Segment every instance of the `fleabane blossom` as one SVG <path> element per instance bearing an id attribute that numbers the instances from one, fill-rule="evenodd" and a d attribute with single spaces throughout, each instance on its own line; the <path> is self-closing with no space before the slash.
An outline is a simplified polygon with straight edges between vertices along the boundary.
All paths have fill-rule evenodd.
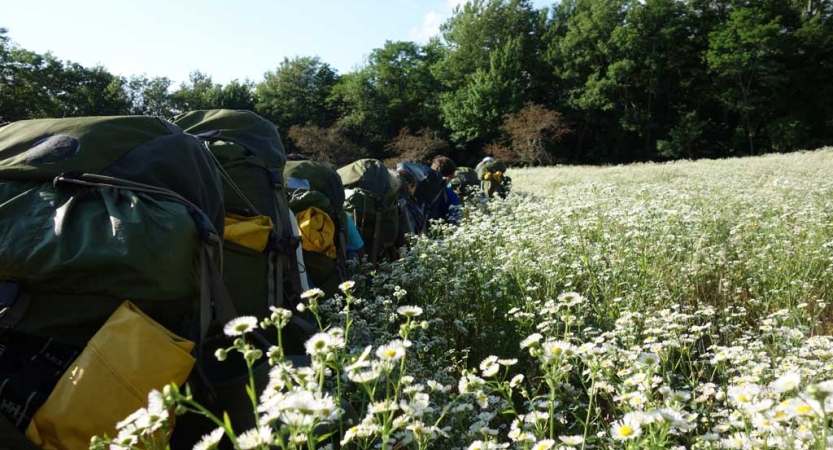
<path id="1" fill-rule="evenodd" d="M 572 435 L 570 436 L 559 436 L 559 440 L 564 444 L 570 446 L 578 446 L 584 443 L 585 439 L 582 435 Z"/>
<path id="2" fill-rule="evenodd" d="M 216 449 L 225 432 L 224 428 L 217 428 L 208 434 L 203 436 L 199 442 L 193 447 L 193 450 L 211 450 Z"/>
<path id="3" fill-rule="evenodd" d="M 405 356 L 406 350 L 405 343 L 401 340 L 397 339 L 379 347 L 376 352 L 377 357 L 382 361 L 388 363 L 395 362 L 401 359 Z"/>
<path id="4" fill-rule="evenodd" d="M 397 313 L 401 315 L 410 318 L 417 317 L 423 314 L 423 309 L 418 306 L 414 306 L 406 305 L 398 308 Z"/>
<path id="5" fill-rule="evenodd" d="M 308 354 L 312 356 L 323 355 L 332 351 L 335 347 L 335 343 L 333 338 L 329 333 L 319 332 L 307 340 L 305 344 L 305 348 Z"/>
<path id="6" fill-rule="evenodd" d="M 498 363 L 498 356 L 489 356 L 483 360 L 480 364 L 480 368 L 482 376 L 487 377 L 491 377 L 498 373 L 500 366 Z"/>
<path id="7" fill-rule="evenodd" d="M 242 316 L 231 320 L 224 326 L 224 332 L 227 336 L 234 337 L 243 335 L 252 331 L 258 327 L 258 323 L 257 318 L 250 316 Z"/>
<path id="8" fill-rule="evenodd" d="M 542 344 L 542 349 L 543 349 L 541 357 L 547 363 L 551 363 L 575 355 L 575 347 L 568 342 L 551 340 L 552 341 L 547 341 Z"/>
<path id="9" fill-rule="evenodd" d="M 642 434 L 642 429 L 640 425 L 636 423 L 622 420 L 624 421 L 619 421 L 613 424 L 610 431 L 612 438 L 619 441 L 625 441 L 637 438 Z"/>
<path id="10" fill-rule="evenodd" d="M 791 372 L 783 375 L 774 381 L 770 385 L 771 389 L 779 393 L 785 393 L 790 392 L 798 388 L 801 382 L 801 378 L 800 374 L 795 372 Z"/>

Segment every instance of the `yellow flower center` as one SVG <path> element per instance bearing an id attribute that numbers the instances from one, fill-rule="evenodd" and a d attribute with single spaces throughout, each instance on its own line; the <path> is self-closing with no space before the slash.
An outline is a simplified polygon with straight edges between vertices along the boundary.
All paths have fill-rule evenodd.
<path id="1" fill-rule="evenodd" d="M 739 403 L 747 403 L 751 401 L 751 400 L 747 395 L 743 394 L 741 395 L 739 395 L 737 399 Z"/>
<path id="2" fill-rule="evenodd" d="M 384 354 L 386 358 L 393 358 L 395 355 L 396 357 L 396 351 L 393 349 L 388 349 L 384 351 Z"/>
<path id="3" fill-rule="evenodd" d="M 626 437 L 632 436 L 635 432 L 634 428 L 631 428 L 633 427 L 627 425 L 623 425 L 620 429 L 620 435 Z"/>
<path id="4" fill-rule="evenodd" d="M 796 409 L 796 411 L 800 414 L 804 415 L 809 414 L 813 411 L 811 407 L 807 405 L 799 405 Z"/>

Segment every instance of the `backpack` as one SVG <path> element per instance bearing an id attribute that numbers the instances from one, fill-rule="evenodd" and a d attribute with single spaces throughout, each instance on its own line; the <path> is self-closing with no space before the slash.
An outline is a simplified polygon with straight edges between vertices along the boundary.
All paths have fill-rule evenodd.
<path id="1" fill-rule="evenodd" d="M 478 173 L 478 177 L 481 182 L 481 188 L 484 194 L 487 198 L 491 198 L 496 194 L 503 198 L 507 195 L 511 187 L 511 178 L 505 176 L 507 168 L 502 162 L 495 160 L 485 162 L 479 166 Z"/>
<path id="2" fill-rule="evenodd" d="M 437 200 L 445 186 L 445 181 L 441 174 L 426 165 L 414 162 L 402 162 L 397 165 L 398 170 L 406 169 L 415 176 L 416 182 L 416 188 L 413 196 L 416 202 L 424 211 L 428 211 L 429 207 Z"/>
<path id="3" fill-rule="evenodd" d="M 270 305 L 293 309 L 302 294 L 295 251 L 299 242 L 293 235 L 283 181 L 283 172 L 286 156 L 277 128 L 267 120 L 249 111 L 225 110 L 202 110 L 184 113 L 173 118 L 172 122 L 205 142 L 208 148 L 221 167 L 223 194 L 226 210 L 240 218 L 268 217 L 272 223 L 272 231 L 264 250 L 253 249 L 227 239 L 223 249 L 223 278 L 236 308 L 241 315 L 252 315 L 262 319 L 270 314 Z"/>
<path id="4" fill-rule="evenodd" d="M 299 269 L 300 240 L 295 231 L 295 220 L 288 207 L 283 177 L 286 155 L 276 125 L 249 111 L 220 109 L 193 111 L 176 116 L 172 121 L 201 140 L 218 163 L 228 220 L 268 223 L 264 246 L 252 248 L 243 244 L 243 240 L 231 241 L 235 236 L 225 232 L 223 250 L 223 280 L 240 315 L 251 315 L 260 319 L 269 315 L 271 306 L 286 308 L 294 312 L 289 325 L 281 330 L 282 345 L 288 355 L 305 355 L 304 342 L 318 330 L 311 315 L 295 311 L 305 287 Z M 217 414 L 227 410 L 233 423 L 244 424 L 243 428 L 253 427 L 249 400 L 242 387 L 248 380 L 242 360 L 219 362 L 208 358 L 202 367 L 206 380 L 195 394 L 201 397 L 202 403 Z M 200 436 L 211 431 L 212 423 L 199 416 L 189 415 L 178 419 L 182 425 L 173 436 L 173 447 L 192 447 Z M 268 381 L 268 364 L 262 364 L 254 370 L 257 389 L 262 389 Z M 262 351 L 269 344 L 275 344 L 277 337 L 272 333 L 254 334 L 261 337 Z M 211 345 L 223 345 L 218 339 Z"/>
<path id="5" fill-rule="evenodd" d="M 225 320 L 233 317 L 214 262 L 218 260 L 220 239 L 224 230 L 222 187 L 217 168 L 199 141 L 166 121 L 156 118 L 136 116 L 26 120 L 0 127 L 0 343 L 0 420 L 22 432 L 75 361 L 89 341 L 127 299 L 146 316 L 174 334 L 199 342 L 207 336 L 212 308 Z M 92 411 L 112 400 L 109 396 L 83 406 Z M 143 345 L 139 340 L 127 339 L 128 345 Z M 124 417 L 112 417 L 114 423 Z"/>
<path id="6" fill-rule="evenodd" d="M 419 235 L 425 234 L 427 230 L 427 217 L 424 209 L 415 202 L 411 196 L 400 195 L 398 202 L 400 213 L 400 233 Z"/>
<path id="7" fill-rule="evenodd" d="M 396 244 L 399 239 L 399 217 L 398 194 L 392 183 L 390 174 L 381 161 L 374 159 L 362 159 L 337 170 L 345 188 L 345 210 L 353 219 L 369 251 L 371 262 L 375 264 L 380 259 L 397 260 Z"/>
<path id="8" fill-rule="evenodd" d="M 284 170 L 285 180 L 295 179 L 308 181 L 309 189 L 297 189 L 291 192 L 289 205 L 296 217 L 311 208 L 316 208 L 326 214 L 332 222 L 334 229 L 334 237 L 335 259 L 318 251 L 303 249 L 304 267 L 314 286 L 323 290 L 328 297 L 338 293 L 338 285 L 349 278 L 346 262 L 347 242 L 344 214 L 344 187 L 338 173 L 334 169 L 314 161 L 302 160 L 300 161 L 288 161 Z"/>
<path id="9" fill-rule="evenodd" d="M 458 167 L 455 173 L 455 178 L 452 182 L 456 191 L 463 197 L 471 193 L 472 189 L 480 186 L 480 179 L 475 169 L 468 167 Z"/>

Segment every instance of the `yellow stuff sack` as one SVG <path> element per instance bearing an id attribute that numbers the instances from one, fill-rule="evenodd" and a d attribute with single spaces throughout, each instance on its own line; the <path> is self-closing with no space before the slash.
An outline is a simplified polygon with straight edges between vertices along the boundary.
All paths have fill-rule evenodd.
<path id="1" fill-rule="evenodd" d="M 296 218 L 299 228 L 302 240 L 302 248 L 305 250 L 320 253 L 332 258 L 336 258 L 336 250 L 334 245 L 335 231 L 335 226 L 330 216 L 320 209 L 315 207 L 311 207 L 296 214 Z"/>
<path id="2" fill-rule="evenodd" d="M 273 228 L 273 223 L 270 217 L 261 215 L 248 217 L 231 214 L 227 214 L 225 217 L 224 240 L 230 241 L 242 246 L 258 251 L 262 251 L 266 248 L 269 238 L 269 234 Z"/>
<path id="3" fill-rule="evenodd" d="M 148 395 L 153 389 L 160 390 L 171 381 L 180 385 L 186 380 L 195 362 L 190 353 L 194 346 L 193 342 L 178 337 L 147 316 L 129 301 L 125 301 L 110 317 L 101 329 L 95 334 L 79 357 L 61 378 L 45 403 L 36 412 L 25 434 L 36 445 L 48 450 L 88 450 L 91 437 L 107 435 L 112 438 L 116 436 L 116 424 L 137 410 L 147 406 Z"/>

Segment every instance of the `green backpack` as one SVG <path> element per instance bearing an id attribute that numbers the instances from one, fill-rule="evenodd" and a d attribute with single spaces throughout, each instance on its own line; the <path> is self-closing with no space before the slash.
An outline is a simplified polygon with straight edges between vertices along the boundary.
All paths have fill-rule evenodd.
<path id="1" fill-rule="evenodd" d="M 480 179 L 475 169 L 468 167 L 458 167 L 455 173 L 455 177 L 460 180 L 460 186 L 464 189 L 469 189 L 480 184 Z"/>
<path id="2" fill-rule="evenodd" d="M 493 160 L 485 163 L 479 166 L 477 175 L 481 183 L 481 188 L 484 195 L 488 198 L 498 195 L 503 198 L 507 195 L 511 187 L 511 179 L 505 175 L 507 168 L 505 164 L 499 161 Z"/>
<path id="3" fill-rule="evenodd" d="M 82 118 L 27 120 L 0 127 L 0 348 L 0 405 L 0 420 L 22 431 L 80 351 L 124 300 L 129 299 L 147 315 L 180 336 L 199 342 L 206 337 L 213 306 L 225 321 L 234 316 L 229 307 L 215 264 L 224 225 L 221 181 L 216 166 L 199 141 L 168 122 L 152 117 L 86 117 Z"/>
<path id="4" fill-rule="evenodd" d="M 283 180 L 283 171 L 286 160 L 285 152 L 277 129 L 271 122 L 249 111 L 223 110 L 203 110 L 184 113 L 172 119 L 173 123 L 206 142 L 211 153 L 217 160 L 221 168 L 224 201 L 227 212 L 243 216 L 265 215 L 270 218 L 274 226 L 272 236 L 266 249 L 262 252 L 228 241 L 224 243 L 223 260 L 223 278 L 238 312 L 242 315 L 252 315 L 262 319 L 270 314 L 269 306 L 293 309 L 300 298 L 301 290 L 295 250 L 299 242 L 293 235 Z"/>
<path id="5" fill-rule="evenodd" d="M 337 170 L 345 188 L 345 212 L 351 215 L 364 241 L 372 262 L 374 264 L 380 259 L 396 260 L 397 254 L 396 244 L 399 237 L 399 221 L 398 192 L 392 185 L 390 173 L 381 161 L 373 159 L 362 159 Z"/>
<path id="6" fill-rule="evenodd" d="M 300 161 L 288 161 L 284 170 L 284 176 L 285 180 L 296 179 L 308 181 L 311 190 L 299 189 L 290 192 L 290 207 L 295 214 L 300 213 L 311 207 L 315 207 L 327 213 L 335 225 L 336 233 L 335 239 L 336 255 L 335 259 L 330 258 L 326 255 L 316 252 L 304 250 L 304 266 L 313 284 L 324 291 L 327 296 L 331 296 L 337 293 L 339 284 L 349 279 L 346 263 L 347 242 L 344 212 L 344 187 L 337 171 L 327 166 L 313 161 L 304 160 Z"/>

